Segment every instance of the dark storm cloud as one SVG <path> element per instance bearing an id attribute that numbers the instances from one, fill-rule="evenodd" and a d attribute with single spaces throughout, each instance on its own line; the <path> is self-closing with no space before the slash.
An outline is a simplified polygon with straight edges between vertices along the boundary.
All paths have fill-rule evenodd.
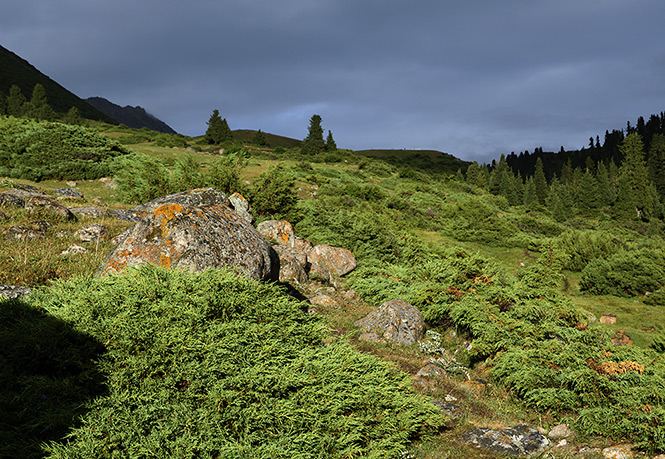
<path id="1" fill-rule="evenodd" d="M 542 145 L 545 149 L 579 148 L 604 130 L 623 127 L 626 121 L 663 110 L 665 91 L 661 82 L 665 69 L 665 56 L 659 38 L 665 4 L 660 0 L 637 0 L 629 4 L 616 0 L 540 2 L 525 0 L 455 2 L 390 0 L 322 0 L 307 3 L 300 0 L 162 1 L 152 0 L 103 2 L 26 0 L 5 8 L 0 20 L 0 42 L 82 97 L 101 95 L 118 104 L 142 105 L 183 134 L 200 135 L 213 108 L 220 108 L 232 128 L 251 128 L 299 138 L 305 137 L 309 116 L 318 112 L 340 146 L 357 149 L 376 147 L 441 149 L 466 159 L 490 160 L 501 152 L 520 151 Z"/>

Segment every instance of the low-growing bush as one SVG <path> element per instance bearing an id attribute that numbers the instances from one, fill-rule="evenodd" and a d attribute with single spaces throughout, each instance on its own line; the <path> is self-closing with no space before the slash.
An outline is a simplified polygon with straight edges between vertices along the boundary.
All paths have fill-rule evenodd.
<path id="1" fill-rule="evenodd" d="M 655 291 L 665 285 L 665 255 L 660 251 L 654 251 L 647 249 L 620 252 L 605 259 L 597 259 L 591 262 L 583 269 L 580 284 L 580 289 L 599 295 L 633 296 Z"/>
<path id="2" fill-rule="evenodd" d="M 627 245 L 611 233 L 604 231 L 581 231 L 573 230 L 562 233 L 554 239 L 555 246 L 560 250 L 566 253 L 570 258 L 566 264 L 565 268 L 572 271 L 581 271 L 586 267 L 588 263 L 594 260 L 607 257 L 627 249 Z"/>
<path id="3" fill-rule="evenodd" d="M 99 279 L 84 278 L 33 292 L 29 305 L 71 326 L 74 330 L 103 345 L 103 353 L 92 362 L 105 380 L 105 392 L 89 401 L 65 442 L 52 441 L 46 450 L 53 458 L 158 456 L 163 457 L 398 457 L 413 439 L 439 429 L 445 420 L 436 407 L 408 390 L 409 378 L 375 357 L 359 353 L 343 341 L 323 345 L 326 329 L 321 320 L 304 312 L 301 304 L 273 285 L 262 284 L 217 271 L 190 274 L 147 266 L 116 276 Z M 41 389 L 38 382 L 33 393 L 38 394 Z"/>

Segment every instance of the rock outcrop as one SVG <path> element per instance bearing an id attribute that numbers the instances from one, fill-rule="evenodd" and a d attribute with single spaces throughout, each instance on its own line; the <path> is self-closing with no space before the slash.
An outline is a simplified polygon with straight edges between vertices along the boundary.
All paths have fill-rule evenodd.
<path id="1" fill-rule="evenodd" d="M 477 447 L 494 451 L 513 456 L 529 456 L 542 453 L 551 447 L 551 442 L 547 437 L 536 430 L 523 425 L 501 430 L 493 430 L 485 428 L 474 429 L 462 435 L 462 440 Z"/>
<path id="2" fill-rule="evenodd" d="M 355 325 L 363 329 L 364 333 L 360 337 L 360 339 L 372 342 L 380 342 L 391 341 L 400 344 L 404 344 L 408 345 L 416 343 L 422 336 L 425 330 L 425 323 L 422 313 L 405 301 L 396 299 L 384 303 L 376 309 L 363 318 L 356 321 Z"/>
<path id="3" fill-rule="evenodd" d="M 107 258 L 97 272 L 102 275 L 122 271 L 125 267 L 151 263 L 166 267 L 199 272 L 209 268 L 233 267 L 247 277 L 258 280 L 277 280 L 279 273 L 279 259 L 267 240 L 250 224 L 242 218 L 227 205 L 228 201 L 224 194 L 210 188 L 193 190 L 164 197 L 135 208 L 133 212 L 142 212 L 142 220 L 129 230 L 126 236 Z"/>
<path id="4" fill-rule="evenodd" d="M 40 211 L 44 211 L 67 220 L 76 220 L 75 215 L 68 209 L 56 201 L 56 200 L 41 193 L 32 192 L 19 189 L 12 189 L 4 192 L 0 192 L 0 206 L 10 206 L 24 208 L 32 213 Z"/>
<path id="5" fill-rule="evenodd" d="M 328 245 L 316 245 L 308 254 L 308 261 L 313 264 L 316 264 L 326 269 L 337 276 L 342 276 L 352 271 L 357 265 L 356 259 L 350 251 L 346 249 L 336 247 L 332 247 Z"/>

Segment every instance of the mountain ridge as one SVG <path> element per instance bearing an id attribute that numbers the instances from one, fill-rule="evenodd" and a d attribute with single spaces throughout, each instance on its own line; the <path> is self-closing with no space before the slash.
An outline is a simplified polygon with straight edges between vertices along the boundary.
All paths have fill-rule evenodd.
<path id="1" fill-rule="evenodd" d="M 96 96 L 85 99 L 86 102 L 98 110 L 116 121 L 129 127 L 139 129 L 144 127 L 159 132 L 171 134 L 176 134 L 177 132 L 161 120 L 146 111 L 143 107 L 127 105 L 123 107 L 112 102 L 102 97 Z"/>

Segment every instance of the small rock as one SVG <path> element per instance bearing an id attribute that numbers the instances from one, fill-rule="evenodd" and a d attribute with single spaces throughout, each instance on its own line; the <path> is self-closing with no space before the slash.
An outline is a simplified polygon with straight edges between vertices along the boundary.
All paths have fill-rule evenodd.
<path id="1" fill-rule="evenodd" d="M 339 304 L 331 297 L 327 295 L 321 294 L 314 297 L 309 300 L 311 304 L 325 307 L 340 308 Z"/>
<path id="2" fill-rule="evenodd" d="M 26 227 L 18 225 L 10 226 L 5 233 L 5 239 L 9 240 L 13 240 L 23 242 L 44 238 L 46 234 L 43 230 L 26 228 Z"/>
<path id="3" fill-rule="evenodd" d="M 564 448 L 568 447 L 568 443 L 566 439 L 563 439 L 558 442 L 560 443 L 557 443 L 556 448 Z"/>
<path id="4" fill-rule="evenodd" d="M 9 299 L 18 299 L 19 297 L 26 296 L 32 291 L 32 289 L 25 287 L 9 285 L 0 285 L 0 296 Z"/>
<path id="5" fill-rule="evenodd" d="M 53 191 L 53 193 L 59 196 L 60 196 L 71 199 L 83 199 L 84 195 L 78 190 L 71 188 L 61 188 Z"/>
<path id="6" fill-rule="evenodd" d="M 449 394 L 447 394 L 444 398 L 444 400 L 450 402 L 454 402 L 458 400 L 457 398 Z"/>
<path id="7" fill-rule="evenodd" d="M 600 318 L 599 322 L 603 324 L 615 324 L 617 320 L 617 316 L 613 314 L 603 314 Z"/>
<path id="8" fill-rule="evenodd" d="M 277 242 L 280 245 L 289 243 L 295 237 L 292 226 L 288 221 L 268 220 L 260 223 L 256 228 L 266 239 Z"/>
<path id="9" fill-rule="evenodd" d="M 477 447 L 494 451 L 514 456 L 528 456 L 541 453 L 551 447 L 551 442 L 545 435 L 541 434 L 536 430 L 523 425 L 501 430 L 493 430 L 485 428 L 475 429 L 462 435 L 462 440 Z"/>
<path id="10" fill-rule="evenodd" d="M 69 187 L 75 187 L 77 186 L 77 182 L 75 181 L 66 181 L 66 185 Z"/>
<path id="11" fill-rule="evenodd" d="M 70 208 L 69 210 L 76 215 L 79 215 L 96 218 L 102 218 L 107 217 L 112 215 L 108 210 L 97 207 L 81 207 L 79 208 Z"/>
<path id="12" fill-rule="evenodd" d="M 356 298 L 357 298 L 357 293 L 354 289 L 350 289 L 352 290 L 345 291 L 341 294 L 348 300 L 352 300 Z"/>
<path id="13" fill-rule="evenodd" d="M 615 346 L 627 346 L 633 344 L 633 342 L 628 335 L 627 336 L 623 330 L 618 330 L 615 335 L 611 337 L 611 340 Z"/>
<path id="14" fill-rule="evenodd" d="M 108 177 L 103 177 L 98 180 L 103 183 L 107 188 L 115 190 L 117 186 L 115 179 Z"/>
<path id="15" fill-rule="evenodd" d="M 464 410 L 462 406 L 445 401 L 439 400 L 432 400 L 431 403 L 435 405 L 441 409 L 448 418 L 455 419 L 461 418 L 464 414 Z"/>
<path id="16" fill-rule="evenodd" d="M 308 261 L 313 264 L 317 264 L 322 267 L 328 269 L 333 275 L 342 276 L 350 272 L 356 268 L 357 262 L 354 256 L 349 250 L 322 244 L 313 247 L 308 254 Z"/>
<path id="17" fill-rule="evenodd" d="M 365 317 L 355 322 L 355 325 L 364 329 L 367 334 L 373 333 L 379 336 L 383 339 L 406 345 L 414 344 L 423 336 L 425 329 L 425 323 L 422 313 L 417 309 L 405 301 L 396 299 L 384 303 Z"/>
<path id="18" fill-rule="evenodd" d="M 440 366 L 434 363 L 430 362 L 423 367 L 416 373 L 415 377 L 432 376 L 448 376 L 444 369 Z"/>
<path id="19" fill-rule="evenodd" d="M 465 382 L 464 385 L 469 388 L 472 393 L 477 397 L 486 394 L 488 388 L 488 384 L 485 380 L 481 378 L 476 378 L 478 379 L 473 379 Z"/>
<path id="20" fill-rule="evenodd" d="M 104 240 L 108 230 L 106 226 L 99 224 L 91 224 L 81 228 L 74 233 L 74 236 L 78 237 L 81 241 L 86 242 L 100 242 Z"/>
<path id="21" fill-rule="evenodd" d="M 561 424 L 552 428 L 547 435 L 552 441 L 556 441 L 564 439 L 570 438 L 574 433 L 567 424 Z"/>
<path id="22" fill-rule="evenodd" d="M 61 230 L 57 232 L 55 236 L 56 238 L 60 238 L 61 239 L 69 236 L 69 233 L 65 230 Z"/>
<path id="23" fill-rule="evenodd" d="M 0 206 L 5 205 L 24 208 L 29 212 L 44 211 L 48 212 L 58 217 L 61 217 L 67 220 L 76 220 L 75 215 L 65 207 L 52 198 L 40 193 L 31 192 L 18 189 L 14 189 L 3 192 L 0 192 Z"/>
<path id="24" fill-rule="evenodd" d="M 84 247 L 74 244 L 73 244 L 64 251 L 60 253 L 62 254 L 60 255 L 71 255 L 82 254 L 88 252 L 88 249 Z"/>
<path id="25" fill-rule="evenodd" d="M 33 193 L 44 195 L 46 194 L 43 191 L 36 187 L 31 185 L 25 184 L 17 183 L 13 186 L 17 189 L 23 190 L 28 192 Z"/>
<path id="26" fill-rule="evenodd" d="M 604 448 L 602 451 L 603 456 L 607 459 L 630 459 L 635 457 L 635 454 L 632 450 L 632 445 L 624 444 L 625 445 L 620 445 Z"/>

